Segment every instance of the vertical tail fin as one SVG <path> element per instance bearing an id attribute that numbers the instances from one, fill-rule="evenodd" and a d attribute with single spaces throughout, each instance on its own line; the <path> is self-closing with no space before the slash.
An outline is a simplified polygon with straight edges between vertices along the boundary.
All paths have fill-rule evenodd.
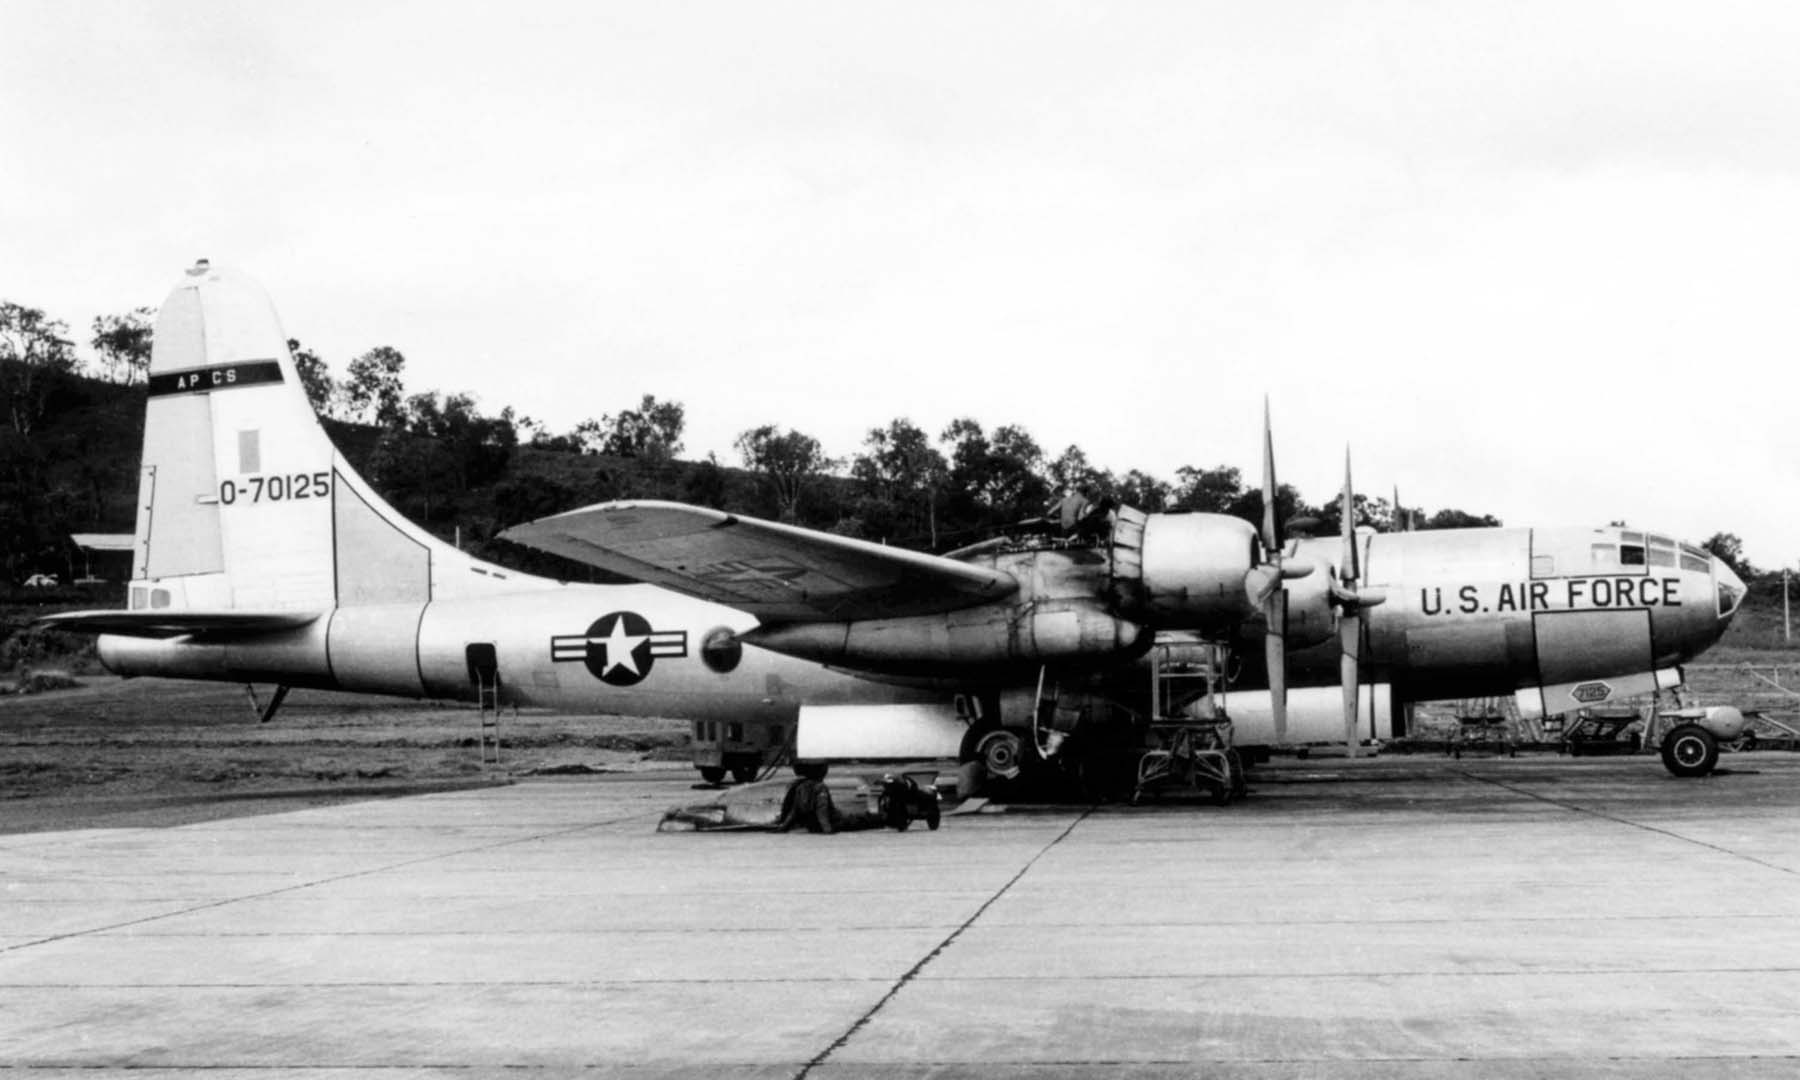
<path id="1" fill-rule="evenodd" d="M 161 307 L 155 329 L 144 437 L 131 607 L 210 610 L 323 611 L 339 605 L 430 600 L 435 561 L 472 562 L 409 523 L 379 498 L 343 460 L 314 415 L 287 347 L 285 335 L 267 295 L 248 278 L 201 261 L 187 272 Z"/>

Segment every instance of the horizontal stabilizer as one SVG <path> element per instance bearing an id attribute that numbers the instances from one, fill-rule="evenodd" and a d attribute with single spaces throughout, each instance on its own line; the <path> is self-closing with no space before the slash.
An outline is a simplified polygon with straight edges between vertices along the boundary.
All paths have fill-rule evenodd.
<path id="1" fill-rule="evenodd" d="M 1018 589 L 1017 581 L 1004 572 L 935 556 L 705 508 L 674 503 L 645 501 L 600 504 L 516 526 L 500 534 L 502 539 L 750 613 L 769 622 L 849 621 L 941 613 L 1008 596 Z"/>
<path id="2" fill-rule="evenodd" d="M 98 610 L 56 614 L 37 620 L 38 624 L 57 630 L 150 638 L 167 638 L 190 636 L 214 639 L 249 637 L 306 626 L 320 617 L 316 612 L 269 612 L 162 610 L 148 611 Z"/>

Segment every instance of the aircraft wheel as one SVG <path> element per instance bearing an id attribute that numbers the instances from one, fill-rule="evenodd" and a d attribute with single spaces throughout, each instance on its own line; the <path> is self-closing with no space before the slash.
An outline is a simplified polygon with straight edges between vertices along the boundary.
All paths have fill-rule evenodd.
<path id="1" fill-rule="evenodd" d="M 715 785 L 723 783 L 727 773 L 726 769 L 721 766 L 705 766 L 699 768 L 700 775 L 706 783 Z"/>
<path id="2" fill-rule="evenodd" d="M 731 772 L 733 779 L 740 783 L 750 783 L 756 780 L 759 769 L 753 765 L 741 765 L 732 767 Z"/>
<path id="3" fill-rule="evenodd" d="M 1676 777 L 1695 777 L 1707 775 L 1716 767 L 1719 755 L 1718 743 L 1711 733 L 1696 725 L 1684 724 L 1676 728 L 1664 737 L 1661 754 L 1666 768 Z"/>
<path id="4" fill-rule="evenodd" d="M 976 757 L 983 762 L 989 775 L 998 779 L 1015 780 L 1021 775 L 1025 753 L 1023 740 L 1018 732 L 1010 729 L 996 729 L 985 734 L 977 741 L 974 749 Z"/>
<path id="5" fill-rule="evenodd" d="M 1229 749 L 1227 753 L 1231 793 L 1234 798 L 1243 798 L 1247 792 L 1247 779 L 1245 765 L 1242 757 L 1236 749 Z"/>
<path id="6" fill-rule="evenodd" d="M 928 830 L 935 831 L 939 829 L 941 820 L 940 809 L 936 797 L 932 796 L 925 808 L 924 815 Z"/>

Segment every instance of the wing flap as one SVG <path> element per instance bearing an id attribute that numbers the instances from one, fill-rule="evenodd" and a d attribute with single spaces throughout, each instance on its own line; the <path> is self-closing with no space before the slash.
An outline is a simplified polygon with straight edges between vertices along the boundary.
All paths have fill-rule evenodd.
<path id="1" fill-rule="evenodd" d="M 772 622 L 846 621 L 940 613 L 1011 595 L 1018 583 L 1004 572 L 925 554 L 685 504 L 645 501 L 600 504 L 518 525 L 499 534 L 503 539 L 692 596 L 737 608 Z"/>
<path id="2" fill-rule="evenodd" d="M 216 640 L 223 638 L 248 637 L 307 626 L 320 616 L 317 612 L 271 612 L 156 610 L 99 610 L 62 613 L 43 617 L 36 623 L 56 630 L 147 638 L 200 637 Z"/>

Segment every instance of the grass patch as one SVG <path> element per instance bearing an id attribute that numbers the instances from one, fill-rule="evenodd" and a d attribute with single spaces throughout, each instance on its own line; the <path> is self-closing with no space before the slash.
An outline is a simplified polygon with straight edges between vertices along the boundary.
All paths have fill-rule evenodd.
<path id="1" fill-rule="evenodd" d="M 81 686 L 80 682 L 65 671 L 51 669 L 41 670 L 32 670 L 28 669 L 17 676 L 10 689 L 10 693 L 22 695 L 37 694 L 60 690 L 72 689 Z"/>

